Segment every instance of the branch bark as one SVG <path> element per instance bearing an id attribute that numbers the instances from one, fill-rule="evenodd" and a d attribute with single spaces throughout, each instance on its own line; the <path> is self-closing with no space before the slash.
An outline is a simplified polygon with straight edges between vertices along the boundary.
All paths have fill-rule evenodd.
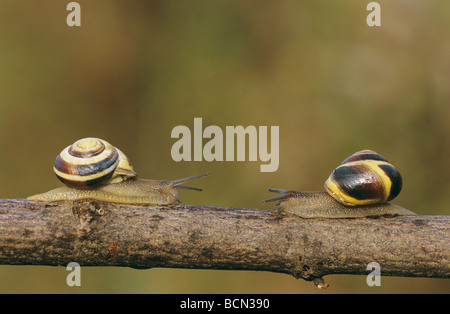
<path id="1" fill-rule="evenodd" d="M 391 218 L 331 219 L 304 219 L 290 215 L 280 216 L 275 209 L 255 209 L 184 205 L 177 205 L 165 207 L 124 205 L 91 201 L 42 203 L 18 199 L 0 200 L 0 264 L 21 265 L 66 265 L 70 262 L 76 262 L 83 266 L 123 266 L 137 268 L 163 267 L 270 271 L 290 274 L 297 278 L 316 281 L 321 284 L 321 276 L 332 274 L 368 274 L 367 263 L 374 262 L 380 263 L 382 275 L 396 276 L 450 278 L 450 216 L 402 216 Z"/>

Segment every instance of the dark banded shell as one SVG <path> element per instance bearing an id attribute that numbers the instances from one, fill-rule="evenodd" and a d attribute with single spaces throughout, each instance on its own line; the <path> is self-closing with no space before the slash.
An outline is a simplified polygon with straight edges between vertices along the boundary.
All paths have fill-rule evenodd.
<path id="1" fill-rule="evenodd" d="M 402 179 L 400 173 L 382 156 L 373 151 L 367 150 L 355 153 L 345 160 L 340 166 L 335 169 L 325 183 L 325 187 L 328 193 L 335 199 L 342 204 L 350 206 L 359 205 L 365 205 L 388 202 L 397 196 L 400 192 L 402 187 Z"/>
<path id="2" fill-rule="evenodd" d="M 54 164 L 54 171 L 59 180 L 70 187 L 79 188 L 88 188 L 102 183 L 110 179 L 114 176 L 117 176 L 116 171 L 119 164 L 125 164 L 125 170 L 119 167 L 119 176 L 125 175 L 124 172 L 127 172 L 126 176 L 136 176 L 127 158 L 117 149 L 107 142 L 103 140 L 95 138 L 86 138 L 78 141 L 72 145 L 65 148 L 57 157 Z"/>
<path id="3" fill-rule="evenodd" d="M 365 150 L 357 152 L 346 159 L 341 163 L 341 165 L 347 163 L 355 161 L 364 160 L 376 160 L 388 162 L 384 157 L 375 152 L 371 150 Z"/>

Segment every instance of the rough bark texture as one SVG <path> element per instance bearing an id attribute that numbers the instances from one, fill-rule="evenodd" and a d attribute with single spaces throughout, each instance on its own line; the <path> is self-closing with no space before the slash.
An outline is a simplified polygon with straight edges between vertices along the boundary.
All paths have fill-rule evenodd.
<path id="1" fill-rule="evenodd" d="M 409 216 L 389 218 L 333 219 L 304 219 L 294 216 L 279 216 L 276 210 L 232 208 L 186 205 L 163 207 L 134 206 L 90 201 L 45 203 L 6 199 L 0 201 L 0 264 L 23 265 L 66 265 L 70 262 L 76 262 L 83 266 L 124 266 L 137 268 L 165 267 L 270 271 L 285 273 L 308 280 L 314 280 L 329 274 L 368 274 L 367 263 L 374 262 L 380 263 L 382 275 L 420 277 L 450 278 L 450 216 Z"/>

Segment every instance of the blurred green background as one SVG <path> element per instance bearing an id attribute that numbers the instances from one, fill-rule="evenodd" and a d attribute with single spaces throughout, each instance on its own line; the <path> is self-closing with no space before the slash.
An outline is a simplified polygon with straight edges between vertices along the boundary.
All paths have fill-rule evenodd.
<path id="1" fill-rule="evenodd" d="M 383 155 L 400 169 L 404 180 L 404 189 L 395 202 L 422 215 L 450 215 L 450 165 L 450 2 L 445 0 L 413 1 L 380 1 L 382 27 L 367 27 L 367 1 L 354 0 L 258 1 L 162 1 L 80 1 L 82 27 L 67 27 L 67 1 L 36 0 L 32 2 L 0 1 L 0 144 L 1 198 L 22 198 L 60 186 L 51 169 L 56 155 L 66 146 L 82 137 L 93 136 L 106 139 L 126 153 L 142 178 L 175 179 L 211 171 L 212 177 L 196 182 L 206 190 L 201 193 L 181 191 L 185 203 L 239 207 L 269 207 L 260 202 L 271 196 L 267 188 L 319 190 L 334 167 L 355 151 L 370 148 Z M 71 288 L 66 285 L 66 267 L 0 266 L 0 292 L 127 293 L 383 293 L 450 292 L 449 280 L 382 277 L 382 287 L 367 287 L 365 276 L 327 276 L 328 290 L 320 291 L 311 283 L 283 274 L 260 272 L 165 269 L 138 270 L 125 268 L 82 267 L 82 286 Z M 218 125 L 224 130 L 227 125 L 280 126 L 280 166 L 276 173 L 259 172 L 260 162 L 174 162 L 171 157 L 171 130 L 179 124 L 193 128 L 193 117 L 203 117 L 203 125 Z"/>

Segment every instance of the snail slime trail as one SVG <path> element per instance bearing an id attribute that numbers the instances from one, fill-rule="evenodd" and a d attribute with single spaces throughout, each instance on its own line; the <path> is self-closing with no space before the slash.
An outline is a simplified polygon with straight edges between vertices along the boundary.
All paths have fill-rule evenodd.
<path id="1" fill-rule="evenodd" d="M 171 137 L 180 139 L 174 143 L 171 149 L 171 155 L 173 160 L 177 162 L 182 161 L 200 161 L 204 160 L 209 162 L 214 161 L 246 161 L 247 148 L 248 146 L 248 161 L 258 161 L 258 159 L 264 163 L 260 165 L 260 172 L 275 172 L 279 166 L 279 126 L 270 126 L 270 153 L 268 150 L 268 126 L 260 126 L 256 127 L 252 125 L 246 127 L 240 126 L 226 126 L 225 133 L 225 139 L 222 129 L 218 126 L 212 125 L 208 126 L 203 129 L 202 118 L 194 118 L 194 128 L 192 133 L 189 127 L 181 125 L 172 128 Z M 203 139 L 211 139 L 204 144 Z M 192 154 L 192 143 L 193 145 L 193 157 Z"/>

